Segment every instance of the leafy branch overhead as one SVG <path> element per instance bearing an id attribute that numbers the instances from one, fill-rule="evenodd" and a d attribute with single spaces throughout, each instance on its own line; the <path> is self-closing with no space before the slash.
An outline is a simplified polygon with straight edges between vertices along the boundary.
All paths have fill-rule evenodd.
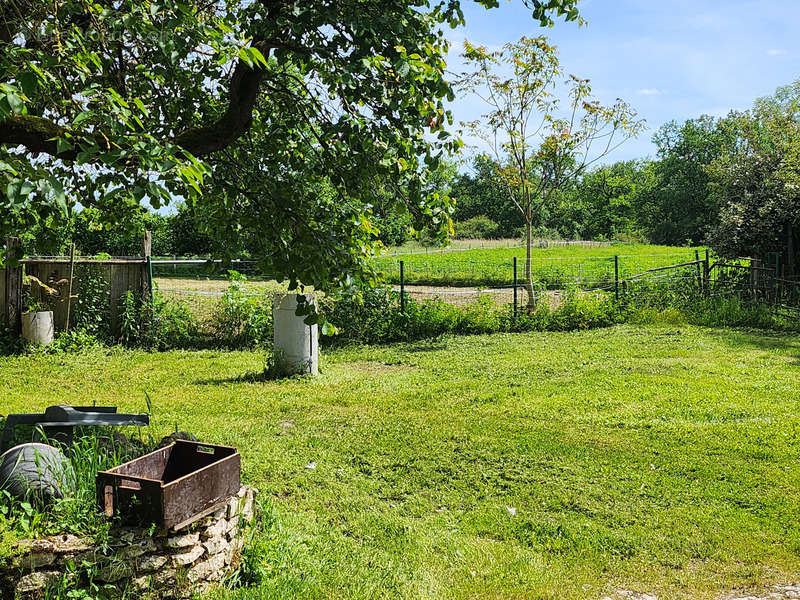
<path id="1" fill-rule="evenodd" d="M 380 0 L 300 3 L 283 0 L 147 1 L 64 0 L 57 3 L 7 0 L 0 9 L 0 236 L 22 231 L 37 223 L 65 221 L 77 205 L 98 209 L 99 225 L 125 224 L 141 211 L 143 201 L 158 209 L 180 196 L 197 208 L 209 233 L 220 234 L 219 254 L 237 252 L 236 234 L 264 236 L 263 262 L 289 278 L 322 287 L 364 275 L 363 257 L 374 250 L 370 208 L 376 188 L 390 182 L 398 198 L 396 209 L 412 213 L 418 226 L 428 225 L 444 235 L 449 227 L 450 200 L 429 192 L 428 171 L 460 144 L 446 129 L 453 121 L 444 103 L 454 95 L 445 75 L 446 40 L 440 28 L 464 23 L 459 0 L 408 2 Z M 533 1 L 526 3 L 541 26 L 552 24 L 552 18 L 577 19 L 574 0 Z M 481 0 L 487 9 L 498 3 Z"/>

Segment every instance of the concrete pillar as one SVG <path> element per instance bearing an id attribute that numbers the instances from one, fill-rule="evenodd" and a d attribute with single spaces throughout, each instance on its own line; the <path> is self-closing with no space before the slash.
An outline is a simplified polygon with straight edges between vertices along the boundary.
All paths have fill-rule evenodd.
<path id="1" fill-rule="evenodd" d="M 318 325 L 307 325 L 303 322 L 305 317 L 296 315 L 298 294 L 288 294 L 283 296 L 276 296 L 274 304 L 274 349 L 276 357 L 276 365 L 281 372 L 288 374 L 318 374 Z M 304 294 L 307 303 L 314 303 L 313 294 Z"/>

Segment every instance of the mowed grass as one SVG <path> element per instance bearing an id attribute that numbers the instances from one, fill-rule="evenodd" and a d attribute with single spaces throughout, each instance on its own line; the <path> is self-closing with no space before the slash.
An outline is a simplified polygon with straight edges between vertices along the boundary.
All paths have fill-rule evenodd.
<path id="1" fill-rule="evenodd" d="M 532 249 L 532 268 L 535 279 L 549 289 L 562 289 L 572 284 L 587 288 L 606 286 L 614 282 L 614 255 L 619 256 L 619 278 L 627 278 L 653 268 L 695 260 L 695 250 L 699 251 L 704 259 L 705 248 L 687 248 L 638 244 L 640 245 L 572 246 L 556 246 Z M 405 280 L 410 285 L 477 286 L 503 286 L 513 284 L 513 258 L 518 258 L 518 279 L 523 279 L 525 260 L 525 248 L 488 247 L 474 249 L 402 254 L 376 258 L 374 263 L 389 283 L 399 283 L 400 260 L 404 262 Z"/>
<path id="2" fill-rule="evenodd" d="M 241 375 L 262 369 L 263 355 L 251 352 L 174 352 L 158 354 L 116 350 L 78 355 L 0 358 L 2 412 L 36 411 L 55 403 L 114 404 L 126 411 L 143 410 L 146 390 L 154 402 L 153 434 L 157 437 L 179 427 L 209 441 L 234 445 L 243 453 L 244 480 L 258 487 L 266 504 L 266 532 L 259 534 L 263 583 L 253 588 L 223 594 L 235 598 L 598 598 L 619 588 L 654 593 L 661 598 L 718 598 L 739 587 L 755 590 L 800 579 L 800 468 L 800 341 L 796 337 L 679 326 L 623 326 L 586 332 L 453 337 L 425 343 L 339 349 L 325 353 L 320 377 L 267 383 L 242 380 Z"/>

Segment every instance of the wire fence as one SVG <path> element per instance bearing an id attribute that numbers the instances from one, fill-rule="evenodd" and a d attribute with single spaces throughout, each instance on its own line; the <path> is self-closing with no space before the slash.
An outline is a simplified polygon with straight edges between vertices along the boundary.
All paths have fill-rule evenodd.
<path id="1" fill-rule="evenodd" d="M 426 255 L 447 254 L 475 250 L 498 249 L 522 249 L 526 247 L 524 240 L 516 239 L 468 239 L 464 240 L 453 240 L 451 246 L 443 248 L 425 246 L 420 248 L 418 244 L 407 244 L 394 248 L 387 256 L 394 257 L 412 255 Z M 534 238 L 530 246 L 535 249 L 542 249 L 571 247 L 596 248 L 628 245 L 624 242 L 610 241 L 562 240 L 554 240 L 547 238 Z"/>
<path id="2" fill-rule="evenodd" d="M 763 267 L 758 260 L 711 261 L 707 251 L 701 256 L 698 250 L 673 254 L 625 255 L 583 257 L 578 261 L 566 258 L 537 259 L 532 267 L 533 285 L 537 302 L 545 301 L 555 308 L 568 293 L 603 293 L 633 303 L 674 302 L 687 297 L 734 297 L 768 304 L 777 310 L 796 311 L 800 305 L 800 282 L 782 275 L 777 267 Z M 455 305 L 468 305 L 487 297 L 499 306 L 508 305 L 515 315 L 527 301 L 523 261 L 515 258 L 509 261 L 495 262 L 465 261 L 449 258 L 446 264 L 396 260 L 382 275 L 399 297 L 402 311 L 407 300 L 436 300 Z M 263 298 L 286 292 L 286 288 L 258 270 L 255 261 L 236 261 L 229 270 L 220 271 L 219 265 L 203 259 L 158 259 L 152 261 L 154 285 L 165 297 L 179 300 L 201 319 L 212 314 L 215 306 L 228 291 L 230 270 L 244 274 L 249 280 L 238 288 L 239 297 Z M 447 281 L 446 285 L 436 284 L 436 280 Z"/>
<path id="3" fill-rule="evenodd" d="M 380 259 L 375 262 L 384 280 L 399 286 L 401 268 L 403 268 L 406 284 L 419 286 L 499 288 L 512 286 L 514 279 L 514 259 L 519 266 L 518 277 L 522 277 L 525 259 L 517 257 L 507 257 L 487 256 L 475 259 L 463 259 L 450 255 L 431 257 L 413 257 L 401 259 Z M 699 258 L 694 250 L 667 254 L 627 254 L 596 256 L 558 257 L 535 257 L 531 264 L 532 278 L 545 289 L 558 290 L 574 287 L 589 289 L 607 287 L 618 278 L 626 278 L 655 267 L 679 263 Z"/>

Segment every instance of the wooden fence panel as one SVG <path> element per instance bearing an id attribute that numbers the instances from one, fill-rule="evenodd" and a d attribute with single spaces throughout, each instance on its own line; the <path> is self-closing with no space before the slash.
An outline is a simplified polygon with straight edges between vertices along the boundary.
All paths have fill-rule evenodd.
<path id="1" fill-rule="evenodd" d="M 0 269 L 0 327 L 5 327 L 7 322 L 6 290 L 6 269 Z"/>
<path id="2" fill-rule="evenodd" d="M 108 295 L 108 316 L 111 333 L 116 336 L 120 333 L 121 319 L 121 301 L 127 291 L 132 291 L 139 300 L 142 287 L 147 280 L 146 261 L 142 259 L 116 259 L 98 260 L 81 258 L 75 260 L 75 268 L 73 294 L 80 296 L 78 301 L 73 299 L 72 322 L 79 313 L 77 306 L 81 295 L 85 293 L 82 280 L 91 277 L 102 278 L 102 287 Z M 30 258 L 22 261 L 27 275 L 32 275 L 49 285 L 62 279 L 69 279 L 70 261 L 65 258 Z M 67 315 L 66 302 L 57 302 L 53 304 L 55 329 L 62 332 L 65 328 Z M 34 298 L 41 297 L 38 290 L 31 290 Z M 63 287 L 65 295 L 67 286 Z"/>

